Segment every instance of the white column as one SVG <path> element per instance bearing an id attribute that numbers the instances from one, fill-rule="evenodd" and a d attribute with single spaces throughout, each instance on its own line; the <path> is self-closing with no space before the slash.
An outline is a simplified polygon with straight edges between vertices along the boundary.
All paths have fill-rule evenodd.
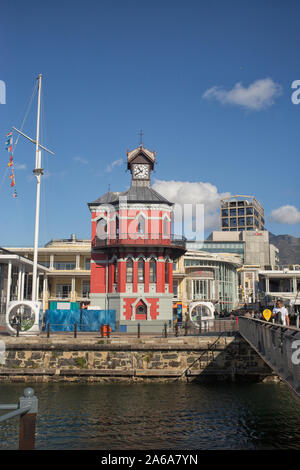
<path id="1" fill-rule="evenodd" d="M 24 300 L 24 294 L 25 278 L 25 267 L 26 266 L 22 265 L 22 269 L 21 282 L 21 290 L 20 299 L 21 301 Z"/>
<path id="2" fill-rule="evenodd" d="M 50 257 L 50 263 L 49 267 L 52 271 L 54 268 L 54 254 L 51 254 Z"/>
<path id="3" fill-rule="evenodd" d="M 18 279 L 17 296 L 17 300 L 20 301 L 21 299 L 21 292 L 22 276 L 22 265 L 19 265 L 18 268 Z"/>
<path id="4" fill-rule="evenodd" d="M 297 279 L 295 275 L 293 278 L 293 293 L 296 293 L 297 291 Z"/>
<path id="5" fill-rule="evenodd" d="M 47 294 L 47 277 L 44 273 L 43 280 L 43 291 L 42 304 L 43 312 L 45 312 L 46 292 Z"/>
<path id="6" fill-rule="evenodd" d="M 7 286 L 6 301 L 6 309 L 8 309 L 8 305 L 10 301 L 11 282 L 12 267 L 12 263 L 10 260 L 8 263 Z"/>
<path id="7" fill-rule="evenodd" d="M 73 300 L 74 302 L 75 298 L 75 278 L 73 275 L 72 280 L 71 295 L 71 300 Z"/>
<path id="8" fill-rule="evenodd" d="M 79 271 L 80 267 L 80 254 L 77 254 L 76 257 L 76 269 L 78 269 Z"/>
<path id="9" fill-rule="evenodd" d="M 269 277 L 266 277 L 265 282 L 266 280 L 266 292 L 269 292 L 270 290 L 269 281 Z"/>

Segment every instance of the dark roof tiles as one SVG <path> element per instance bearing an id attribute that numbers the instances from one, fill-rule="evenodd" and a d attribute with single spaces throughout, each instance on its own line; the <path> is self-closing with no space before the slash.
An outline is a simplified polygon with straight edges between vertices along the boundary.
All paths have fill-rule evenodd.
<path id="1" fill-rule="evenodd" d="M 170 205 L 174 205 L 150 187 L 146 186 L 131 186 L 129 189 L 123 192 L 108 192 L 96 200 L 92 202 L 88 203 L 88 206 L 105 204 L 117 204 L 119 201 L 119 197 L 127 197 L 127 202 L 144 202 L 165 204 Z"/>

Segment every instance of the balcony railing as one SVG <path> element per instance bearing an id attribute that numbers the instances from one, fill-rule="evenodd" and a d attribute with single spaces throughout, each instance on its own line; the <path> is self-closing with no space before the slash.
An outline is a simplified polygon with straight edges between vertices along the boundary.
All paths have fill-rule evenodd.
<path id="1" fill-rule="evenodd" d="M 129 233 L 123 234 L 113 234 L 106 237 L 100 238 L 96 236 L 94 238 L 92 241 L 92 248 L 101 248 L 107 246 L 116 246 L 121 245 L 126 246 L 135 245 L 164 246 L 168 246 L 185 250 L 186 242 L 186 238 L 180 235 L 163 236 L 162 234 L 151 234 Z"/>

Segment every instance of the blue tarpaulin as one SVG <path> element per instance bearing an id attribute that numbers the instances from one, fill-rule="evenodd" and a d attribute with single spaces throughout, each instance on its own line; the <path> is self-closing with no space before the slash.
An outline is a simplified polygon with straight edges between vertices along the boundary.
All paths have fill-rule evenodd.
<path id="1" fill-rule="evenodd" d="M 115 310 L 89 310 L 85 309 L 81 310 L 47 310 L 45 320 L 45 329 L 47 329 L 50 323 L 50 331 L 74 331 L 74 325 L 77 324 L 77 330 L 87 332 L 98 331 L 101 326 L 105 324 L 109 324 L 112 331 L 115 331 Z"/>

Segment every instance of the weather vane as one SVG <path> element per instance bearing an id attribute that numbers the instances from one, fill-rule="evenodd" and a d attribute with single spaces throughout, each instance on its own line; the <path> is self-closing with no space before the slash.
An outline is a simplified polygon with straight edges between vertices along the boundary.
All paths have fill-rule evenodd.
<path id="1" fill-rule="evenodd" d="M 142 128 L 139 133 L 138 133 L 140 137 L 140 146 L 144 145 L 143 144 L 143 135 L 144 135 L 142 131 Z"/>

